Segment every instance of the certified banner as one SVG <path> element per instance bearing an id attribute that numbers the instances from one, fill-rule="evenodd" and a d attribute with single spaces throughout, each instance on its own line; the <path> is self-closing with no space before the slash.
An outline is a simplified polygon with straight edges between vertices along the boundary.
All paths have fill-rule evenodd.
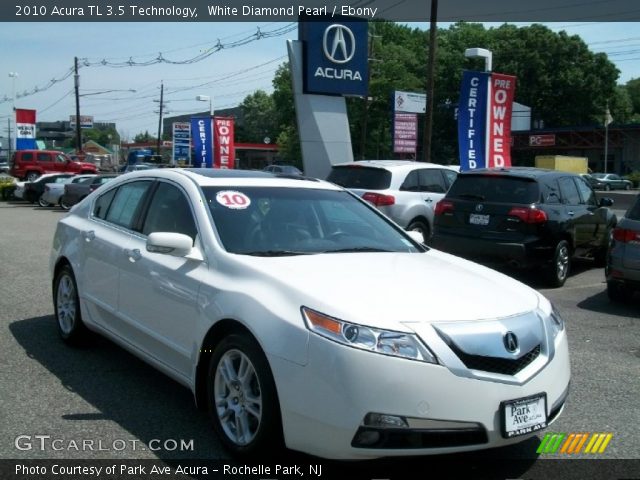
<path id="1" fill-rule="evenodd" d="M 233 169 L 235 165 L 234 121 L 233 117 L 214 117 L 214 141 L 215 145 L 214 150 L 214 168 L 229 169 Z"/>
<path id="2" fill-rule="evenodd" d="M 486 130 L 488 86 L 489 72 L 464 71 L 462 81 L 458 112 L 458 134 L 460 167 L 461 171 L 486 167 Z"/>
<path id="3" fill-rule="evenodd" d="M 16 150 L 37 149 L 36 138 L 36 110 L 16 109 Z"/>
<path id="4" fill-rule="evenodd" d="M 497 73 L 491 73 L 490 96 L 488 123 L 487 162 L 487 167 L 492 168 L 508 167 L 511 166 L 510 148 L 512 108 L 516 81 L 516 77 Z"/>
<path id="5" fill-rule="evenodd" d="M 191 117 L 191 130 L 193 138 L 193 143 L 195 154 L 194 163 L 194 167 L 199 168 L 209 168 L 213 167 L 213 143 L 212 120 L 210 117 Z"/>

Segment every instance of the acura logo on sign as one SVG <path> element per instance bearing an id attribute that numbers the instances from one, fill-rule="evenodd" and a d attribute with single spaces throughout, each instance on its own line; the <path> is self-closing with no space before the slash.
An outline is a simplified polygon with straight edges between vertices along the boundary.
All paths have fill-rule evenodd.
<path id="1" fill-rule="evenodd" d="M 504 344 L 507 351 L 511 353 L 515 353 L 518 349 L 519 348 L 517 336 L 513 333 L 513 332 L 509 331 L 504 335 L 503 340 Z"/>
<path id="2" fill-rule="evenodd" d="M 356 45 L 355 38 L 351 30 L 346 26 L 338 24 L 332 24 L 325 30 L 323 40 L 323 50 L 326 57 L 334 63 L 341 64 L 347 63 L 352 59 L 355 53 Z"/>

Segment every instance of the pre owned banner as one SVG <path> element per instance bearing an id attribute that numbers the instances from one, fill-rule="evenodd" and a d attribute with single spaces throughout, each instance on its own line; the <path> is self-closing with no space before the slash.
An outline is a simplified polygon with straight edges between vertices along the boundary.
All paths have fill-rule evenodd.
<path id="1" fill-rule="evenodd" d="M 195 154 L 194 162 L 194 166 L 198 168 L 211 168 L 213 165 L 213 143 L 212 120 L 210 117 L 191 117 L 191 129 Z"/>
<path id="2" fill-rule="evenodd" d="M 16 109 L 16 149 L 18 150 L 37 149 L 36 139 L 36 110 Z"/>
<path id="3" fill-rule="evenodd" d="M 488 124 L 487 163 L 487 167 L 492 168 L 506 167 L 511 166 L 510 148 L 512 108 L 516 81 L 516 77 L 492 72 L 491 76 Z"/>
<path id="4" fill-rule="evenodd" d="M 485 72 L 464 71 L 463 74 L 458 114 L 458 132 L 460 167 L 461 171 L 486 167 L 485 151 L 486 143 L 486 134 L 487 102 L 489 73 Z"/>
<path id="5" fill-rule="evenodd" d="M 234 119 L 230 117 L 214 117 L 214 167 L 224 169 L 233 169 L 235 164 L 234 122 Z"/>

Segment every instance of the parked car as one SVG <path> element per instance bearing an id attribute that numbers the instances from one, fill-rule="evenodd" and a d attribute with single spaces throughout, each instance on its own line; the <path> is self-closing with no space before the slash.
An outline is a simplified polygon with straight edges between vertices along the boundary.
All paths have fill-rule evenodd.
<path id="1" fill-rule="evenodd" d="M 559 287 L 564 284 L 570 271 L 572 258 L 577 256 L 593 258 L 598 265 L 604 266 L 608 239 L 617 221 L 615 214 L 608 208 L 614 201 L 606 197 L 598 201 L 592 188 L 580 175 L 566 172 L 522 167 L 504 169 L 482 169 L 461 173 L 443 200 L 437 204 L 433 247 L 486 264 L 508 265 L 520 268 L 544 267 L 550 286 Z"/>
<path id="2" fill-rule="evenodd" d="M 631 181 L 624 179 L 620 176 L 616 174 L 608 173 L 594 173 L 590 175 L 601 182 L 604 186 L 604 190 L 609 190 L 620 189 L 629 190 L 633 187 L 633 183 Z"/>
<path id="3" fill-rule="evenodd" d="M 611 236 L 605 271 L 607 286 L 607 292 L 610 299 L 614 301 L 624 301 L 630 298 L 634 291 L 640 290 L 640 195 L 638 195 L 632 205 L 613 231 Z"/>
<path id="4" fill-rule="evenodd" d="M 72 183 L 68 183 L 64 185 L 64 192 L 60 198 L 59 203 L 60 207 L 65 210 L 69 210 L 74 205 L 78 203 L 86 197 L 92 192 L 100 187 L 104 184 L 112 180 L 118 176 L 117 174 L 100 174 L 92 177 L 90 181 L 86 182 Z"/>
<path id="5" fill-rule="evenodd" d="M 12 195 L 14 199 L 19 200 L 23 200 L 24 191 L 24 187 L 27 182 L 25 181 L 16 181 L 15 184 L 15 188 Z"/>
<path id="6" fill-rule="evenodd" d="M 43 193 L 47 183 L 59 183 L 64 184 L 74 175 L 66 173 L 52 173 L 50 174 L 45 174 L 41 176 L 34 181 L 24 183 L 24 191 L 22 195 L 23 199 L 31 203 L 35 203 L 39 201 Z M 45 204 L 40 206 L 46 206 Z"/>
<path id="7" fill-rule="evenodd" d="M 55 205 L 59 205 L 61 197 L 64 193 L 64 185 L 67 183 L 89 183 L 95 175 L 93 174 L 89 174 L 87 175 L 78 175 L 64 179 L 64 181 L 55 183 L 46 183 L 43 192 L 38 201 L 40 206 L 45 207 Z"/>
<path id="8" fill-rule="evenodd" d="M 5 161 L 0 161 L 0 173 L 8 173 L 10 168 L 8 163 Z"/>
<path id="9" fill-rule="evenodd" d="M 456 167 L 449 167 L 437 164 L 407 161 L 385 160 L 370 160 L 347 163 L 333 166 L 327 180 L 348 189 L 373 205 L 406 230 L 419 231 L 427 241 L 433 232 L 433 212 L 438 201 L 442 199 L 458 173 Z"/>
<path id="10" fill-rule="evenodd" d="M 594 177 L 590 174 L 580 174 L 590 185 L 594 190 L 605 190 L 605 183 L 602 181 Z"/>
<path id="11" fill-rule="evenodd" d="M 282 164 L 272 164 L 264 167 L 263 171 L 267 172 L 283 174 L 294 175 L 303 175 L 302 171 L 296 167 L 292 165 Z"/>
<path id="12" fill-rule="evenodd" d="M 503 274 L 419 244 L 416 232 L 406 232 L 366 202 L 338 186 L 314 179 L 280 177 L 260 172 L 208 169 L 160 169 L 123 175 L 93 193 L 58 222 L 50 258 L 55 317 L 61 339 L 71 344 L 81 342 L 88 330 L 100 332 L 192 390 L 197 402 L 207 409 L 215 430 L 226 447 L 239 456 L 268 452 L 284 442 L 291 449 L 329 458 L 368 458 L 384 456 L 438 454 L 510 445 L 532 436 L 558 418 L 568 394 L 571 368 L 563 319 L 543 295 Z M 424 278 L 437 279 L 425 289 Z"/>
<path id="13" fill-rule="evenodd" d="M 78 174 L 97 173 L 96 166 L 90 163 L 78 162 L 72 161 L 67 155 L 60 151 L 38 150 L 18 150 L 13 153 L 11 163 L 10 174 L 15 177 L 26 180 L 32 181 L 45 173 L 63 173 Z"/>

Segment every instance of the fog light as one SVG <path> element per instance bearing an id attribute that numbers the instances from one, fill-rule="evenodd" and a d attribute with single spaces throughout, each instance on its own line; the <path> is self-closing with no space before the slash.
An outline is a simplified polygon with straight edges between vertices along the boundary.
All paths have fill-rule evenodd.
<path id="1" fill-rule="evenodd" d="M 364 421 L 364 425 L 372 427 L 381 428 L 408 428 L 409 426 L 407 421 L 404 417 L 384 414 L 374 413 L 368 413 L 365 417 Z"/>
<path id="2" fill-rule="evenodd" d="M 377 431 L 364 430 L 357 433 L 353 443 L 357 446 L 363 447 L 375 445 L 376 443 L 380 441 L 381 436 L 379 432 Z"/>

